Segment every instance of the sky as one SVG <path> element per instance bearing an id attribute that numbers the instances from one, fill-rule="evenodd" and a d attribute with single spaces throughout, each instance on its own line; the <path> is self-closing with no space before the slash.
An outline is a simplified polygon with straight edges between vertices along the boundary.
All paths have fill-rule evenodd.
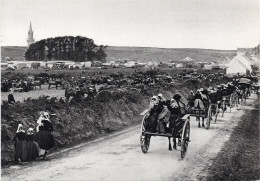
<path id="1" fill-rule="evenodd" d="M 1 0 L 1 9 L 0 16 L 1 20 L 0 33 L 0 40 L 1 46 L 26 46 L 29 26 L 31 21 L 34 34 L 34 38 L 37 42 L 42 39 L 59 36 L 75 36 L 79 35 L 93 39 L 97 45 L 122 46 L 150 47 L 173 48 L 197 48 L 212 49 L 233 50 L 239 47 L 256 47 L 260 42 L 260 29 L 259 6 L 259 0 Z"/>

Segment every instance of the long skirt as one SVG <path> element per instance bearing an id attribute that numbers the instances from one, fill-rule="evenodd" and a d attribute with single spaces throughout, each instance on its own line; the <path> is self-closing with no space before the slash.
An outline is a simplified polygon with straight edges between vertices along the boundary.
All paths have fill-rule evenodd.
<path id="1" fill-rule="evenodd" d="M 38 157 L 38 153 L 37 144 L 36 146 L 35 142 L 31 141 L 28 141 L 27 144 L 27 161 L 31 161 L 36 159 Z"/>
<path id="2" fill-rule="evenodd" d="M 158 122 L 157 124 L 157 121 L 158 117 L 154 115 L 150 115 L 150 116 L 146 118 L 146 123 L 145 127 L 146 131 L 151 132 L 156 132 Z"/>
<path id="3" fill-rule="evenodd" d="M 25 161 L 27 157 L 27 141 L 25 140 L 18 140 L 16 144 L 15 151 L 15 155 L 14 160 L 17 161 L 18 161 L 19 158 L 21 161 Z"/>
<path id="4" fill-rule="evenodd" d="M 50 131 L 41 130 L 37 133 L 36 138 L 36 139 L 40 148 L 46 150 L 47 150 L 51 149 L 54 145 L 54 140 L 53 136 Z"/>

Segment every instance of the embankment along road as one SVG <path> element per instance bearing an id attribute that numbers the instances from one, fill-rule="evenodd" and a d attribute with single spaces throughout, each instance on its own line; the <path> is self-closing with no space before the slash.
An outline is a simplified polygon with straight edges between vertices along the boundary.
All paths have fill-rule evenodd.
<path id="1" fill-rule="evenodd" d="M 25 180 L 196 180 L 197 176 L 207 174 L 203 172 L 204 167 L 210 163 L 220 150 L 223 145 L 228 140 L 233 129 L 238 123 L 245 110 L 250 109 L 257 98 L 254 93 L 247 101 L 246 105 L 240 106 L 237 108 L 233 108 L 231 113 L 226 112 L 222 118 L 220 115 L 216 123 L 212 123 L 210 129 L 198 128 L 198 124 L 195 120 L 195 118 L 191 118 L 191 133 L 190 138 L 191 140 L 186 157 L 182 161 L 180 158 L 180 147 L 176 150 L 168 151 L 168 139 L 164 137 L 152 137 L 150 147 L 147 154 L 143 154 L 140 148 L 139 138 L 140 136 L 140 126 L 136 126 L 102 139 L 102 138 L 95 141 L 77 146 L 67 150 L 49 155 L 48 161 L 39 161 L 28 163 L 24 165 L 15 165 L 2 168 L 2 180 L 6 181 Z"/>

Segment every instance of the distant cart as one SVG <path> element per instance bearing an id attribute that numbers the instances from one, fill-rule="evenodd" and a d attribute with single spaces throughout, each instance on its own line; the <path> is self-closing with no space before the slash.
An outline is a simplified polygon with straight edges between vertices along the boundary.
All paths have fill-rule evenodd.
<path id="1" fill-rule="evenodd" d="M 206 108 L 206 105 L 205 108 L 201 109 L 194 108 L 190 108 L 189 111 L 190 116 L 195 117 L 196 117 L 196 120 L 199 120 L 201 118 L 206 119 L 206 127 L 204 128 L 209 129 L 212 118 L 212 108 L 213 106 L 210 102 L 209 104 Z M 217 119 L 217 117 L 214 118 Z"/>

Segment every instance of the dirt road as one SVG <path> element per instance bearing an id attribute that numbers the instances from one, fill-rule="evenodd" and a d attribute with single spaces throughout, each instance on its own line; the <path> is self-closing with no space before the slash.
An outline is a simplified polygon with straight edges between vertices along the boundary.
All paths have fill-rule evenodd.
<path id="1" fill-rule="evenodd" d="M 150 148 L 147 154 L 143 154 L 139 145 L 140 127 L 136 126 L 129 129 L 113 135 L 108 138 L 100 139 L 91 143 L 84 144 L 62 152 L 50 155 L 48 161 L 40 161 L 29 163 L 23 166 L 17 165 L 2 169 L 2 180 L 6 181 L 23 180 L 196 180 L 197 175 L 204 175 L 203 169 L 206 163 L 210 163 L 212 158 L 219 152 L 224 142 L 228 140 L 230 134 L 239 121 L 244 109 L 249 109 L 256 97 L 253 94 L 247 102 L 247 106 L 243 106 L 233 109 L 231 113 L 225 113 L 224 118 L 220 117 L 216 123 L 212 123 L 210 129 L 198 128 L 194 117 L 191 120 L 191 140 L 186 157 L 182 161 L 180 158 L 180 149 L 171 151 L 168 150 L 168 139 L 163 137 L 152 137 Z"/>

